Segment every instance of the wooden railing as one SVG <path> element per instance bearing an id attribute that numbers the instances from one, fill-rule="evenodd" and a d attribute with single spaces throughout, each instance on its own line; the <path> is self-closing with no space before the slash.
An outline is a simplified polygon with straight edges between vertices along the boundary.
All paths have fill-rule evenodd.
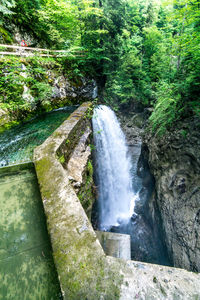
<path id="1" fill-rule="evenodd" d="M 38 48 L 29 47 L 10 45 L 0 44 L 0 51 L 0 55 L 4 56 L 8 55 L 19 56 L 26 56 L 26 57 L 30 56 L 34 56 L 36 55 L 44 57 L 57 57 L 70 56 L 70 57 L 74 56 L 78 57 L 85 56 L 85 52 L 84 51 L 80 51 L 74 50 L 75 51 L 69 50 L 54 50 Z M 6 48 L 5 49 L 5 52 L 4 49 L 1 50 L 1 48 Z"/>

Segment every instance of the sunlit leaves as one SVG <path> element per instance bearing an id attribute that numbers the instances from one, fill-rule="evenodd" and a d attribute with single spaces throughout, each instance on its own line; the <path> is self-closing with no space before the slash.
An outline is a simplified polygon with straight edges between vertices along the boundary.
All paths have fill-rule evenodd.
<path id="1" fill-rule="evenodd" d="M 13 14 L 12 8 L 15 7 L 16 4 L 14 0 L 0 0 L 0 13 L 3 13 L 1 14 L 6 15 Z"/>

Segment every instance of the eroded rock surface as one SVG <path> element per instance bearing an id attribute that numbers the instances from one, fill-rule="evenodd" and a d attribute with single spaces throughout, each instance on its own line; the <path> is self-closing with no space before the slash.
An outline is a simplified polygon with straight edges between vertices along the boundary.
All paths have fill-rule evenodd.
<path id="1" fill-rule="evenodd" d="M 175 266 L 198 272 L 200 272 L 200 182 L 200 123 L 199 119 L 186 120 L 184 124 L 180 125 L 172 132 L 168 132 L 161 138 L 146 135 L 145 142 L 149 150 L 149 161 L 151 169 L 155 178 L 157 195 L 151 200 L 152 216 L 155 212 L 153 206 L 153 202 L 157 204 L 161 215 L 167 248 L 170 256 L 173 261 Z"/>

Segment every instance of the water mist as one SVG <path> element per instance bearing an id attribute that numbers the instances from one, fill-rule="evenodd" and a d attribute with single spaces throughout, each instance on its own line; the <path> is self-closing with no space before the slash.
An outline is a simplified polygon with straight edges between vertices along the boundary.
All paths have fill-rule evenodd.
<path id="1" fill-rule="evenodd" d="M 118 226 L 120 223 L 128 221 L 134 212 L 134 199 L 135 197 L 132 190 L 131 175 L 130 173 L 131 163 L 128 153 L 124 135 L 114 112 L 106 106 L 100 105 L 95 110 L 93 120 L 92 119 L 93 127 L 95 148 L 96 164 L 96 179 L 98 187 L 98 201 L 100 230 L 108 230 L 113 226 Z"/>

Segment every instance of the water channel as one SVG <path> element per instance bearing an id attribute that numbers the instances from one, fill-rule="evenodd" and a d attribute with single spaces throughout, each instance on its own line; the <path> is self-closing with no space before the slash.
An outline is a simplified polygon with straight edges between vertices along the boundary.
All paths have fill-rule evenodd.
<path id="1" fill-rule="evenodd" d="M 53 261 L 51 245 L 46 226 L 46 219 L 44 214 L 42 202 L 33 163 L 24 163 L 32 160 L 33 150 L 36 146 L 41 144 L 70 114 L 76 107 L 67 107 L 40 116 L 4 132 L 0 136 L 0 163 L 2 167 L 0 169 L 0 271 L 0 300 L 34 300 L 38 299 L 51 300 L 57 300 L 62 299 L 56 270 Z"/>

